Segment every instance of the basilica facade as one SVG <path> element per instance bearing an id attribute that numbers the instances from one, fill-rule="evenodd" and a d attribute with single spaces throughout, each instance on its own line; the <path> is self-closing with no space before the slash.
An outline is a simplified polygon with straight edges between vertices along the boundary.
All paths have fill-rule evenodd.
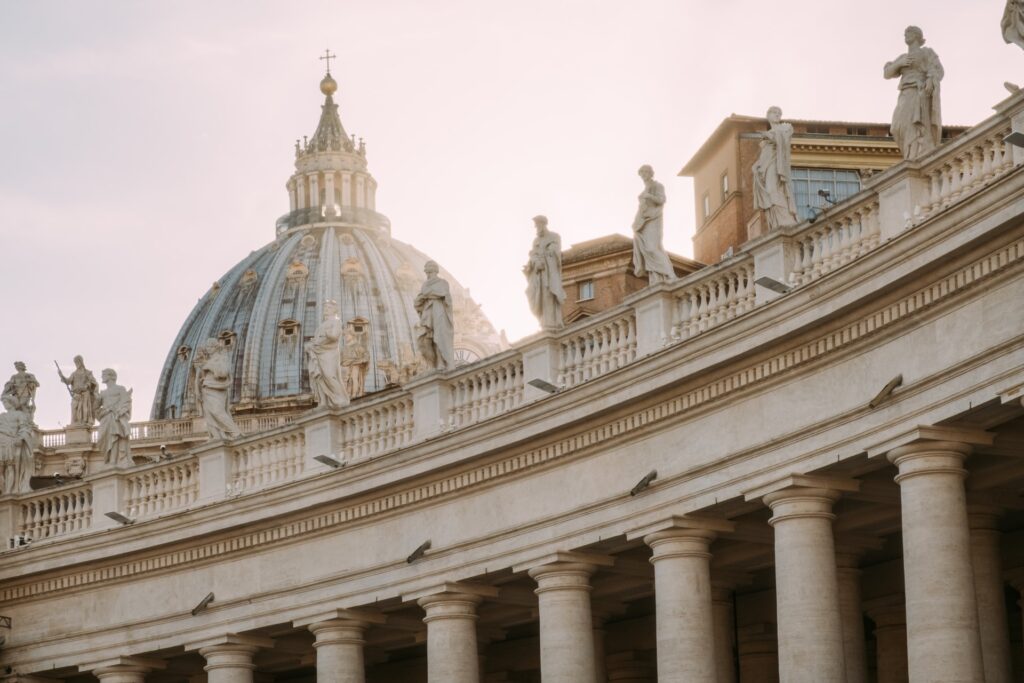
<path id="1" fill-rule="evenodd" d="M 321 119 L 313 136 L 297 144 L 287 214 L 277 221 L 273 242 L 247 256 L 204 295 L 171 344 L 149 421 L 126 424 L 127 450 L 111 459 L 91 423 L 31 435 L 36 473 L 59 473 L 37 491 L 16 487 L 0 496 L 0 680 L 132 683 L 291 681 L 477 683 L 481 681 L 734 683 L 1009 682 L 1024 674 L 1019 593 L 1024 586 L 1024 154 L 1011 133 L 1024 130 L 1024 93 L 997 103 L 994 114 L 923 154 L 865 177 L 858 191 L 810 217 L 739 244 L 718 262 L 639 289 L 599 311 L 510 345 L 497 334 L 464 289 L 450 277 L 455 358 L 442 369 L 426 367 L 417 351 L 425 254 L 391 237 L 389 221 L 378 211 L 364 144 L 347 134 L 332 98 L 338 85 L 327 75 Z M 346 402 L 318 401 L 307 350 L 332 315 L 347 335 Z M 224 365 L 210 370 L 236 431 L 215 427 L 196 356 L 212 339 Z"/>

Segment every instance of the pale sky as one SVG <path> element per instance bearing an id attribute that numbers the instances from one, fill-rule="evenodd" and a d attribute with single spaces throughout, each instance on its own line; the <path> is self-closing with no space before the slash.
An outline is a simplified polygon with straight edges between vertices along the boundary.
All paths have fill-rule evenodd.
<path id="1" fill-rule="evenodd" d="M 181 324 L 199 297 L 242 257 L 273 239 L 275 220 L 289 209 L 284 183 L 292 172 L 294 139 L 314 132 L 320 111 L 323 49 L 339 54 L 331 70 L 339 83 L 337 99 L 346 130 L 366 139 L 370 171 L 378 181 L 377 209 L 391 219 L 394 236 L 430 254 L 470 290 L 494 324 L 515 340 L 538 329 L 526 305 L 521 268 L 532 237 L 531 216 L 544 212 L 565 246 L 614 232 L 628 234 L 641 184 L 635 169 L 649 162 L 667 188 L 666 247 L 689 257 L 694 226 L 692 185 L 675 174 L 723 118 L 732 113 L 759 115 L 775 103 L 791 118 L 888 122 L 897 94 L 895 82 L 882 80 L 882 65 L 903 52 L 903 27 L 918 23 L 946 68 L 942 92 L 945 123 L 977 124 L 1005 94 L 1003 80 L 1024 81 L 1024 52 L 1003 42 L 998 25 L 1005 0 L 775 0 L 649 0 L 643 3 L 602 0 L 431 1 L 177 2 L 0 0 L 0 270 L 3 280 L 0 382 L 23 360 L 41 381 L 36 419 L 43 429 L 67 423 L 70 402 L 52 364 L 56 358 L 67 371 L 78 352 L 98 377 L 103 366 L 118 369 L 120 382 L 135 389 L 134 420 L 147 420 L 160 368 Z"/>

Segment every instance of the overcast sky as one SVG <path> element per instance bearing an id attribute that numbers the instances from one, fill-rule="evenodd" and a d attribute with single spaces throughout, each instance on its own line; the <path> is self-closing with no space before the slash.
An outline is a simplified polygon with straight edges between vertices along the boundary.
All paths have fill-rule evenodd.
<path id="1" fill-rule="evenodd" d="M 1003 43 L 998 26 L 1005 0 L 859 0 L 855 2 L 719 0 L 452 1 L 156 2 L 0 0 L 0 275 L 3 283 L 0 382 L 24 359 L 39 379 L 37 423 L 52 428 L 69 421 L 69 401 L 52 365 L 57 358 L 66 370 L 79 352 L 93 371 L 116 367 L 122 383 L 135 389 L 134 420 L 147 420 L 159 371 L 177 331 L 200 295 L 245 255 L 273 239 L 275 220 L 289 209 L 284 184 L 292 171 L 294 139 L 313 133 L 320 111 L 323 49 L 335 51 L 341 117 L 348 131 L 366 139 L 370 169 L 379 183 L 377 209 L 391 218 L 394 237 L 414 244 L 444 265 L 470 291 L 496 326 L 514 340 L 537 330 L 526 304 L 521 268 L 532 237 L 531 216 L 545 212 L 566 246 L 617 231 L 628 235 L 641 183 L 635 169 L 649 162 L 668 191 L 666 247 L 689 256 L 694 226 L 692 185 L 675 174 L 718 123 L 731 112 L 758 115 L 777 103 L 790 118 L 888 121 L 897 96 L 895 82 L 882 80 L 882 65 L 903 51 L 902 32 L 907 23 L 919 24 L 946 67 L 942 91 L 945 123 L 977 124 L 1005 94 L 1003 80 L 1024 81 L 1024 52 Z"/>

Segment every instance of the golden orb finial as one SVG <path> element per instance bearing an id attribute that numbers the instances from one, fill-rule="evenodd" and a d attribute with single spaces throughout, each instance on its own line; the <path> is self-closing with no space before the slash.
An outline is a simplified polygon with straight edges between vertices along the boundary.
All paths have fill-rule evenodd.
<path id="1" fill-rule="evenodd" d="M 329 73 L 320 81 L 320 89 L 323 94 L 329 96 L 334 94 L 337 90 L 337 83 Z"/>

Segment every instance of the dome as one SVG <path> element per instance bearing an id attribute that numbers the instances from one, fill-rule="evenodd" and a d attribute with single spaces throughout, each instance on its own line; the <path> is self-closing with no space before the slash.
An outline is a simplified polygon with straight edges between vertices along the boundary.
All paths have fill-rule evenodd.
<path id="1" fill-rule="evenodd" d="M 216 338 L 232 349 L 234 371 L 231 398 L 235 412 L 291 411 L 313 405 L 303 347 L 316 332 L 325 302 L 336 301 L 343 323 L 361 326 L 370 360 L 364 387 L 367 394 L 406 380 L 418 370 L 415 348 L 415 327 L 419 319 L 412 305 L 424 279 L 423 266 L 430 258 L 415 248 L 391 237 L 389 220 L 375 210 L 376 183 L 367 171 L 365 144 L 357 145 L 345 134 L 331 93 L 327 93 L 317 133 L 303 145 L 296 144 L 296 170 L 287 183 L 291 211 L 276 222 L 276 239 L 246 257 L 219 279 L 197 303 L 175 338 L 163 367 L 151 413 L 152 419 L 171 419 L 196 415 L 195 395 L 190 373 L 193 353 L 206 338 Z M 442 276 L 450 283 L 454 304 L 456 360 L 465 363 L 498 352 L 507 346 L 466 290 L 442 269 Z"/>

